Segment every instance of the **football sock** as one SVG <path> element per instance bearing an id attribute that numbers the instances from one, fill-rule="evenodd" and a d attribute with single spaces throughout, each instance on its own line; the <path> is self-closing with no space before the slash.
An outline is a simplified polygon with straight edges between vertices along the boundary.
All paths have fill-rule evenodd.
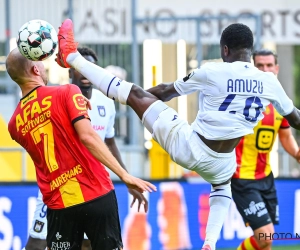
<path id="1" fill-rule="evenodd" d="M 203 246 L 208 245 L 210 246 L 212 250 L 215 250 L 215 246 L 224 222 L 228 212 L 229 207 L 231 203 L 231 187 L 229 182 L 228 184 L 217 186 L 212 188 L 210 195 L 209 202 L 210 208 L 208 220 L 206 228 L 206 234 L 205 241 Z"/>
<path id="2" fill-rule="evenodd" d="M 257 242 L 255 238 L 253 237 L 255 236 L 252 236 L 246 239 L 241 243 L 237 249 L 238 250 L 260 250 L 260 247 L 259 247 Z"/>
<path id="3" fill-rule="evenodd" d="M 90 62 L 80 55 L 79 51 L 75 53 L 70 53 L 67 58 L 67 62 L 90 81 L 94 85 L 104 94 L 110 98 L 119 102 L 125 105 L 133 84 L 120 79 L 116 77 L 106 70 L 100 67 L 95 64 Z"/>
<path id="4" fill-rule="evenodd" d="M 153 133 L 153 125 L 154 123 L 157 119 L 160 113 L 164 110 L 168 108 L 168 107 L 166 104 L 159 100 L 156 101 L 150 105 L 144 113 L 142 118 L 142 122 L 143 124 L 147 129 L 150 133 Z"/>

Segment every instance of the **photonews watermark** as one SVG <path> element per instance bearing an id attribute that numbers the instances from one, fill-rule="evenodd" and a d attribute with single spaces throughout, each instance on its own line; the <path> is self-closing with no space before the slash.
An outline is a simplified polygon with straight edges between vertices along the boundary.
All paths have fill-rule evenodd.
<path id="1" fill-rule="evenodd" d="M 259 233 L 258 240 L 300 240 L 300 233 Z"/>

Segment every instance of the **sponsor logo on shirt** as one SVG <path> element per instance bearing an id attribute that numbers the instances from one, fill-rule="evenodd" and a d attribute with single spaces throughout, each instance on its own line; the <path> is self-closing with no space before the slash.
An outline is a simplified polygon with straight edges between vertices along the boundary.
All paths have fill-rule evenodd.
<path id="1" fill-rule="evenodd" d="M 47 96 L 39 102 L 40 101 L 29 102 L 31 103 L 25 102 L 29 105 L 25 105 L 16 116 L 16 128 L 18 132 L 22 127 L 22 134 L 23 136 L 29 131 L 47 119 L 51 117 L 51 111 L 48 109 L 50 108 L 52 104 L 51 100 L 53 96 Z"/>
<path id="2" fill-rule="evenodd" d="M 82 170 L 81 165 L 78 165 L 68 171 L 62 174 L 58 177 L 50 182 L 50 190 L 52 191 L 57 188 L 64 184 L 70 179 L 77 175 L 82 173 Z"/>
<path id="3" fill-rule="evenodd" d="M 84 98 L 82 94 L 76 94 L 74 95 L 73 96 L 73 101 L 75 105 L 75 107 L 79 110 L 87 110 L 86 105 L 86 103 Z"/>
<path id="4" fill-rule="evenodd" d="M 257 130 L 256 143 L 256 148 L 259 150 L 270 150 L 273 144 L 274 138 L 274 129 L 268 128 L 260 128 Z"/>
<path id="5" fill-rule="evenodd" d="M 101 131 L 105 130 L 105 126 L 99 125 L 93 125 L 93 129 L 96 131 Z"/>

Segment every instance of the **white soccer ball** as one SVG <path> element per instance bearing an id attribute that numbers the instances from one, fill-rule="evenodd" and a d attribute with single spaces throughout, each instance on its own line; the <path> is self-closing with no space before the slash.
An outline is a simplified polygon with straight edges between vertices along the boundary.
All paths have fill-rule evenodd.
<path id="1" fill-rule="evenodd" d="M 40 61 L 44 60 L 52 55 L 56 49 L 58 40 L 56 32 L 52 25 L 45 21 L 41 20 L 33 20 L 24 24 L 19 30 L 17 40 L 17 45 L 19 50 L 21 54 L 30 60 L 36 61 Z"/>

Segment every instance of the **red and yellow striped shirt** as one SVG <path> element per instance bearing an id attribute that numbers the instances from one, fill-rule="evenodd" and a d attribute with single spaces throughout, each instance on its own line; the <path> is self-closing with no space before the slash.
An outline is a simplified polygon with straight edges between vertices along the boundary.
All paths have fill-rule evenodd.
<path id="1" fill-rule="evenodd" d="M 242 138 L 236 149 L 237 165 L 237 169 L 232 178 L 249 179 L 259 179 L 263 178 L 267 176 L 271 173 L 270 159 L 270 153 L 272 149 L 273 145 L 279 129 L 284 128 L 289 128 L 289 124 L 287 120 L 281 116 L 271 104 L 266 108 L 264 113 L 264 117 L 258 124 L 254 129 L 254 134 L 247 135 Z"/>
<path id="2" fill-rule="evenodd" d="M 114 187 L 105 168 L 88 150 L 81 142 L 73 124 L 81 119 L 88 118 L 85 102 L 79 88 L 72 84 L 67 85 L 48 87 L 42 86 L 35 89 L 22 98 L 11 119 L 8 128 L 12 138 L 25 148 L 30 155 L 35 165 L 38 185 L 43 195 L 43 201 L 50 209 L 61 209 L 83 203 L 97 198 L 111 191 Z"/>

